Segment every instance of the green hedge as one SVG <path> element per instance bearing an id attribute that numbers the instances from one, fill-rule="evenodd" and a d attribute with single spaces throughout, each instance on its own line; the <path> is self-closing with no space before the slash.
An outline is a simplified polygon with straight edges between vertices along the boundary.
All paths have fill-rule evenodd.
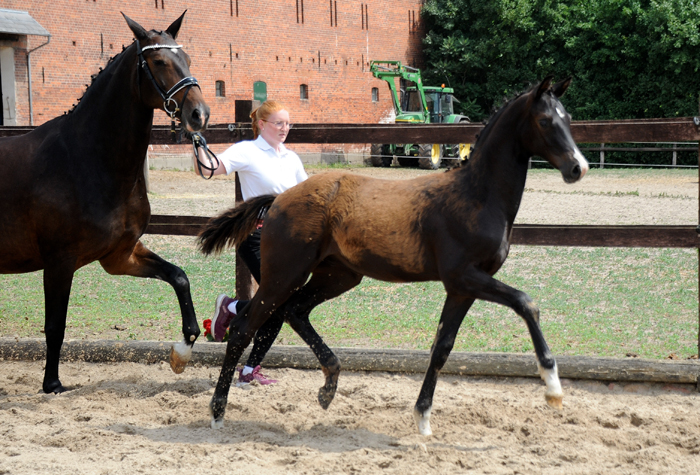
<path id="1" fill-rule="evenodd" d="M 559 78 L 573 76 L 574 82 L 562 101 L 576 120 L 689 116 L 698 115 L 698 71 L 700 67 L 700 2 L 693 0 L 662 0 L 654 1 L 608 0 L 426 0 L 422 13 L 427 33 L 424 40 L 425 68 L 425 83 L 446 83 L 455 88 L 462 112 L 475 121 L 484 119 L 506 99 L 550 73 Z"/>

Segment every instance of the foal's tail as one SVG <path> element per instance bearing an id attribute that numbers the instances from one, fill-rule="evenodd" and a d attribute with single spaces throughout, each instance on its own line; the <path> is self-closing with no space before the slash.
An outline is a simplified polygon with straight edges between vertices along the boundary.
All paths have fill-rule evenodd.
<path id="1" fill-rule="evenodd" d="M 270 206 L 275 199 L 277 195 L 263 195 L 251 199 L 211 219 L 205 226 L 198 236 L 200 250 L 205 254 L 220 253 L 226 246 L 234 246 L 241 243 L 255 230 L 264 209 Z"/>

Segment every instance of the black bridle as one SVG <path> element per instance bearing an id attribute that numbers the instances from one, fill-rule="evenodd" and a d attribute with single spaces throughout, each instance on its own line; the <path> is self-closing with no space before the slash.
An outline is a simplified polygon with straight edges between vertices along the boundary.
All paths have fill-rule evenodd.
<path id="1" fill-rule="evenodd" d="M 157 44 L 146 46 L 141 48 L 139 41 L 136 40 L 137 55 L 139 59 L 139 67 L 137 71 L 143 70 L 163 100 L 163 105 L 165 112 L 171 117 L 171 132 L 175 135 L 175 119 L 181 120 L 181 118 L 176 116 L 180 109 L 178 104 L 174 97 L 180 90 L 186 89 L 181 102 L 184 103 L 191 87 L 196 86 L 202 90 L 197 80 L 193 77 L 185 77 L 179 81 L 166 92 L 155 79 L 143 55 L 144 50 L 157 49 L 169 49 L 174 50 L 181 49 L 183 45 L 165 45 Z M 191 136 L 193 143 L 194 154 L 196 159 L 199 173 L 203 178 L 208 179 L 212 178 L 216 169 L 220 166 L 220 162 L 218 158 L 208 147 L 205 138 L 199 133 L 193 133 Z M 208 166 L 201 162 L 199 148 L 201 148 L 205 157 L 209 162 Z M 209 176 L 205 178 L 203 170 L 210 171 Z M 169 109 L 170 104 L 174 104 L 174 109 Z M 137 81 L 140 86 L 140 78 L 137 77 Z"/>
<path id="2" fill-rule="evenodd" d="M 180 91 L 186 88 L 182 101 L 184 103 L 189 90 L 192 86 L 196 86 L 201 89 L 197 80 L 193 77 L 184 77 L 166 92 L 155 79 L 143 55 L 144 51 L 152 49 L 169 49 L 174 50 L 181 49 L 183 45 L 165 45 L 157 44 L 146 46 L 141 49 L 140 42 L 136 39 L 136 46 L 140 69 L 143 69 L 147 77 L 148 77 L 163 100 L 163 106 L 166 113 L 168 113 L 173 121 L 176 117 L 176 113 L 180 111 L 178 104 L 173 97 Z M 174 103 L 174 108 L 170 111 L 169 106 Z"/>

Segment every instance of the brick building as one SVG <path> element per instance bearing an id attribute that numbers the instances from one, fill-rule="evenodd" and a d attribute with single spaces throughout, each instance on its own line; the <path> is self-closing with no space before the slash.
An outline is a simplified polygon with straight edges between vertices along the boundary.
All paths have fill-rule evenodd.
<path id="1" fill-rule="evenodd" d="M 372 77 L 368 66 L 371 59 L 400 60 L 410 65 L 420 65 L 421 37 L 419 16 L 422 0 L 212 0 L 208 1 L 156 0 L 0 0 L 0 8 L 25 12 L 51 35 L 17 34 L 5 28 L 0 32 L 0 69 L 4 125 L 38 125 L 68 110 L 83 93 L 92 75 L 134 39 L 120 13 L 122 11 L 147 29 L 163 30 L 184 11 L 188 10 L 178 39 L 192 59 L 191 72 L 199 81 L 212 113 L 211 123 L 227 123 L 235 120 L 235 100 L 253 100 L 256 93 L 286 103 L 294 122 L 319 123 L 373 123 L 390 120 L 393 109 L 387 84 Z M 156 114 L 156 123 L 166 123 L 165 114 Z M 31 68 L 31 84 L 27 76 Z"/>

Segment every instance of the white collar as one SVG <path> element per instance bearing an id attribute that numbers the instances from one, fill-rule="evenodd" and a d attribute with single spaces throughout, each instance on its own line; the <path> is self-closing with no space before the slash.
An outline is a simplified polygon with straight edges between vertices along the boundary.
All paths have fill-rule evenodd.
<path id="1" fill-rule="evenodd" d="M 277 154 L 275 149 L 264 139 L 262 135 L 259 135 L 257 139 L 254 142 L 260 149 L 265 150 L 270 150 Z M 280 149 L 279 156 L 283 156 L 287 154 L 287 150 L 283 143 L 280 143 Z"/>

